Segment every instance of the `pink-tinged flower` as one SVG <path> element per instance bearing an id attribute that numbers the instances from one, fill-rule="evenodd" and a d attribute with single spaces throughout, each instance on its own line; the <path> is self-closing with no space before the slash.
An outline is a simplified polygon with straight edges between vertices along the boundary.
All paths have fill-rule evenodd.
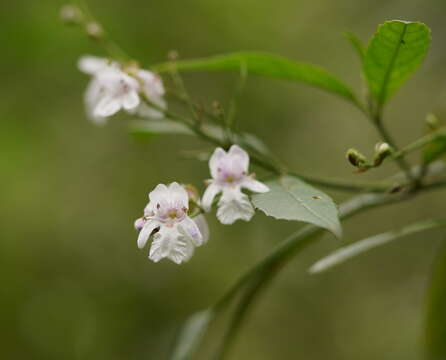
<path id="1" fill-rule="evenodd" d="M 231 224 L 240 219 L 247 221 L 251 219 L 254 214 L 254 209 L 247 195 L 240 190 L 244 188 L 253 192 L 262 193 L 269 191 L 268 187 L 262 183 L 254 179 L 254 175 L 248 175 L 249 160 L 249 156 L 243 149 L 236 145 L 232 145 L 227 153 L 221 148 L 217 148 L 214 152 L 209 161 L 209 166 L 212 177 L 202 199 L 202 205 L 206 211 L 210 211 L 214 198 L 221 192 L 222 194 L 218 204 L 217 216 L 221 223 L 226 224 Z"/>
<path id="2" fill-rule="evenodd" d="M 132 67 L 125 68 L 119 63 L 105 59 L 92 56 L 85 56 L 80 59 L 78 66 L 81 71 L 92 76 L 92 78 L 85 94 L 85 101 L 88 117 L 93 121 L 100 124 L 105 123 L 106 118 L 115 114 L 122 109 L 130 113 L 145 117 L 159 118 L 163 116 L 162 111 L 154 109 L 142 101 L 141 95 L 161 109 L 166 109 L 166 104 L 163 98 L 165 92 L 161 79 L 156 75 L 148 71 Z"/>
<path id="3" fill-rule="evenodd" d="M 209 234 L 205 220 L 200 216 L 196 217 L 195 221 L 188 216 L 189 200 L 186 190 L 179 183 L 174 182 L 167 186 L 163 184 L 159 184 L 149 195 L 149 202 L 144 211 L 144 217 L 135 221 L 135 229 L 140 230 L 137 243 L 139 248 L 143 248 L 152 234 L 153 240 L 149 255 L 150 260 L 157 262 L 163 258 L 167 258 L 178 264 L 188 261 L 192 255 L 195 247 L 200 246 L 206 242 Z"/>

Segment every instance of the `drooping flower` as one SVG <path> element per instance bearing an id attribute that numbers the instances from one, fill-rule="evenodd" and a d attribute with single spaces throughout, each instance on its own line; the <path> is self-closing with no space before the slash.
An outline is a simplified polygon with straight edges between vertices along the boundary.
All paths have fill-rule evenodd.
<path id="1" fill-rule="evenodd" d="M 146 104 L 141 99 L 141 93 L 147 99 L 161 109 L 166 109 L 166 104 L 163 98 L 164 94 L 164 88 L 161 79 L 154 74 L 146 70 L 142 70 L 133 66 L 124 67 L 119 63 L 102 58 L 91 56 L 85 56 L 80 59 L 78 66 L 81 71 L 92 76 L 92 78 L 85 94 L 85 101 L 88 117 L 93 121 L 97 123 L 104 123 L 106 118 L 115 114 L 122 109 L 130 113 L 145 117 L 159 118 L 163 116 L 162 112 L 154 109 Z"/>
<path id="2" fill-rule="evenodd" d="M 253 192 L 262 193 L 269 191 L 268 187 L 262 183 L 254 179 L 254 175 L 248 175 L 249 161 L 249 155 L 241 148 L 237 145 L 232 145 L 227 153 L 221 148 L 217 148 L 214 152 L 209 161 L 209 166 L 212 178 L 208 183 L 209 184 L 204 194 L 202 201 L 202 205 L 206 211 L 210 211 L 214 198 L 221 192 L 222 194 L 218 204 L 217 216 L 221 223 L 226 224 L 231 224 L 240 219 L 247 221 L 251 219 L 254 214 L 254 209 L 247 195 L 240 191 L 244 188 Z"/>
<path id="3" fill-rule="evenodd" d="M 205 220 L 199 216 L 193 219 L 188 216 L 189 202 L 189 198 L 185 188 L 175 182 L 167 186 L 163 184 L 159 184 L 149 195 L 149 202 L 144 211 L 144 217 L 135 221 L 135 229 L 140 230 L 137 243 L 139 248 L 143 248 L 152 234 L 153 240 L 149 255 L 150 260 L 157 262 L 163 258 L 167 258 L 178 264 L 188 261 L 193 254 L 194 248 L 200 246 L 206 242 L 209 234 Z"/>

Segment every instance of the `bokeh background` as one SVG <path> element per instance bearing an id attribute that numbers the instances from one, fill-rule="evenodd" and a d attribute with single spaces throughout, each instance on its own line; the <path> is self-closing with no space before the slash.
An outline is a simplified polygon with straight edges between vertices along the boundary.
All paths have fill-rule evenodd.
<path id="1" fill-rule="evenodd" d="M 208 216 L 212 237 L 208 244 L 198 250 L 190 263 L 180 266 L 164 261 L 156 265 L 147 259 L 147 249 L 137 250 L 133 220 L 141 215 L 149 191 L 157 184 L 176 180 L 199 185 L 208 175 L 207 164 L 180 157 L 180 150 L 208 149 L 208 145 L 192 138 L 168 136 L 142 141 L 128 135 L 126 118 L 118 116 L 102 129 L 87 122 L 81 101 L 88 79 L 75 68 L 81 54 L 106 55 L 77 28 L 63 26 L 57 18 L 62 1 L 0 1 L 1 80 L 0 85 L 0 295 L 0 352 L 2 359 L 166 359 L 181 321 L 189 314 L 214 302 L 241 273 L 268 253 L 278 243 L 301 224 L 273 220 L 258 213 L 252 222 L 225 226 Z M 435 254 L 445 234 L 441 231 L 411 236 L 366 254 L 324 275 L 309 276 L 306 269 L 317 259 L 340 245 L 414 221 L 444 214 L 445 192 L 436 190 L 413 201 L 374 210 L 345 222 L 345 238 L 339 241 L 328 235 L 285 267 L 252 311 L 229 356 L 231 360 L 252 359 L 410 360 L 423 359 L 423 323 L 425 315 L 425 295 Z M 385 120 L 402 145 L 423 134 L 423 119 L 431 109 L 446 117 L 446 47 L 444 42 L 446 3 L 442 0 L 232 0 L 110 1 L 90 0 L 91 8 L 117 42 L 144 65 L 164 60 L 169 50 L 176 49 L 183 59 L 239 50 L 263 50 L 324 66 L 361 92 L 359 61 L 342 33 L 352 29 L 366 42 L 378 24 L 389 19 L 420 20 L 433 28 L 433 47 L 424 65 L 390 103 Z M 359 180 L 379 179 L 398 170 L 392 163 L 366 174 L 355 175 L 343 156 L 347 148 L 356 147 L 369 155 L 378 139 L 376 132 L 357 110 L 334 96 L 312 88 L 264 78 L 250 78 L 236 114 L 240 127 L 261 137 L 292 168 L 308 174 Z M 184 79 L 195 99 L 209 105 L 214 99 L 226 104 L 234 89 L 238 77 L 228 74 L 188 74 Z M 214 329 L 206 342 L 216 341 L 222 333 Z M 347 195 L 329 191 L 338 202 Z"/>

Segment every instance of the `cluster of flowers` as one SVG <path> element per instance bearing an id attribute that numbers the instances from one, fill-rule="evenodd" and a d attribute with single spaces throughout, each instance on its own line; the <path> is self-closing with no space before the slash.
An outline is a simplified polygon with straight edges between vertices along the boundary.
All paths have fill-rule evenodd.
<path id="1" fill-rule="evenodd" d="M 167 258 L 178 264 L 188 261 L 193 254 L 195 248 L 206 243 L 209 237 L 209 230 L 202 212 L 209 212 L 217 195 L 221 194 L 217 204 L 217 217 L 222 224 L 231 224 L 240 219 L 248 222 L 254 214 L 254 209 L 247 195 L 243 193 L 242 189 L 260 193 L 269 191 L 268 187 L 248 174 L 249 162 L 249 154 L 237 145 L 232 145 L 227 152 L 221 148 L 216 148 L 209 161 L 211 179 L 206 181 L 207 187 L 201 200 L 192 196 L 185 187 L 175 182 L 168 185 L 160 184 L 149 194 L 149 202 L 145 208 L 143 216 L 135 221 L 135 227 L 139 232 L 137 243 L 139 248 L 143 248 L 151 236 L 153 240 L 148 257 L 155 262 Z M 79 67 L 82 71 L 92 76 L 85 98 L 88 116 L 96 123 L 103 123 L 105 119 L 122 109 L 131 113 L 146 117 L 162 117 L 162 112 L 153 109 L 141 100 L 141 95 L 160 108 L 165 108 L 166 104 L 163 98 L 164 88 L 161 79 L 149 71 L 132 67 L 124 68 L 117 63 L 96 57 L 88 56 L 80 59 Z M 191 202 L 200 209 L 192 218 L 189 213 Z"/>
<path id="2" fill-rule="evenodd" d="M 134 65 L 123 66 L 117 62 L 102 58 L 91 56 L 85 56 L 80 59 L 78 66 L 81 71 L 91 76 L 92 78 L 85 94 L 85 101 L 87 114 L 90 120 L 98 124 L 105 124 L 106 118 L 115 114 L 122 109 L 128 112 L 142 117 L 159 118 L 163 117 L 163 113 L 147 104 L 148 101 L 152 104 L 157 106 L 160 109 L 166 109 L 166 104 L 163 97 L 165 93 L 165 89 L 159 76 L 150 71 L 141 69 Z M 142 102 L 142 98 L 148 100 Z"/>

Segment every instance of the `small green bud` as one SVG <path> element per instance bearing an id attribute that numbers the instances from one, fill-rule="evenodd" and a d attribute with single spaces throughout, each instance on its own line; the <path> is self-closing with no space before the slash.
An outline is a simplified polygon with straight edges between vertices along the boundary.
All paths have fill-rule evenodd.
<path id="1" fill-rule="evenodd" d="M 69 4 L 65 4 L 60 10 L 60 18 L 64 24 L 71 25 L 77 25 L 81 23 L 83 18 L 83 15 L 81 10 L 76 6 Z"/>
<path id="2" fill-rule="evenodd" d="M 355 149 L 349 149 L 346 154 L 346 157 L 350 163 L 354 166 L 358 168 L 362 168 L 366 165 L 367 161 L 365 157 L 365 156 Z"/>
<path id="3" fill-rule="evenodd" d="M 375 166 L 379 166 L 384 160 L 386 158 L 392 154 L 392 149 L 388 143 L 377 143 L 375 147 L 375 151 L 373 165 Z"/>
<path id="4" fill-rule="evenodd" d="M 439 128 L 440 126 L 440 122 L 436 115 L 432 113 L 428 113 L 426 117 L 426 123 L 430 130 L 435 130 Z"/>
<path id="5" fill-rule="evenodd" d="M 95 40 L 99 40 L 103 39 L 104 35 L 104 31 L 102 27 L 99 23 L 94 22 L 90 22 L 86 24 L 85 29 L 88 35 L 89 36 L 93 39 Z"/>
<path id="6" fill-rule="evenodd" d="M 169 61 L 174 61 L 178 60 L 179 56 L 179 54 L 177 50 L 176 50 L 173 49 L 168 51 L 167 57 Z"/>

